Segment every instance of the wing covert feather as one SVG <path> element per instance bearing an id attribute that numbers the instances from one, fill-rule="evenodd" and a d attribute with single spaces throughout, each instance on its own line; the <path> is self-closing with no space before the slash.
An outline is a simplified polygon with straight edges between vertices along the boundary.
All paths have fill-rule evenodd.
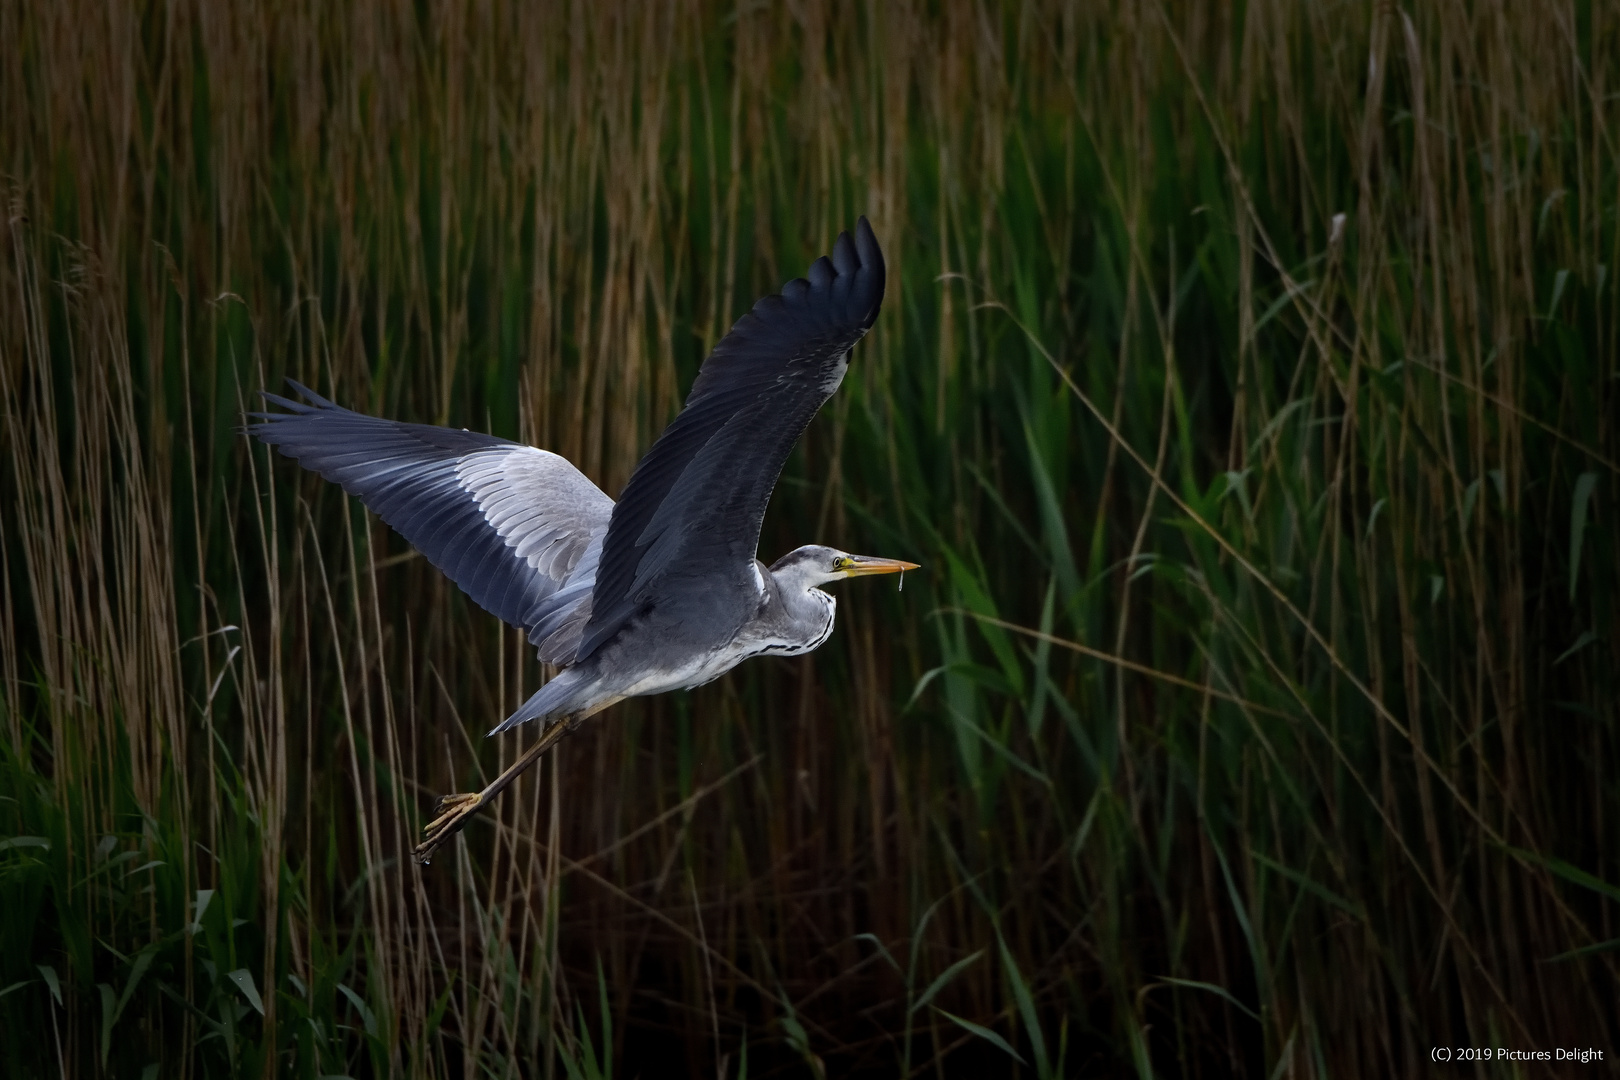
<path id="1" fill-rule="evenodd" d="M 605 536 L 614 503 L 562 456 L 482 433 L 380 419 L 347 410 L 289 380 L 307 403 L 265 393 L 266 400 L 286 411 L 255 413 L 249 432 L 356 496 L 462 588 L 476 603 L 510 624 L 531 630 L 552 612 L 550 602 L 569 579 L 590 546 Z"/>

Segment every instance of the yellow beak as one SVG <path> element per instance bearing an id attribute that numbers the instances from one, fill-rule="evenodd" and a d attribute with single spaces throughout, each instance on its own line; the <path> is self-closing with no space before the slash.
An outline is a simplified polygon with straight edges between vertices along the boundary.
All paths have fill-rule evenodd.
<path id="1" fill-rule="evenodd" d="M 863 556 L 850 556 L 851 564 L 844 569 L 847 577 L 863 576 L 901 572 L 920 568 L 920 564 L 897 560 Z"/>

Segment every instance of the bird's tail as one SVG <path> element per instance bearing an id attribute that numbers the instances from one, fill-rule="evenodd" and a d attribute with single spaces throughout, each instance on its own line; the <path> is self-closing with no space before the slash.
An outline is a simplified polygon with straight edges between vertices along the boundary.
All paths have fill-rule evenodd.
<path id="1" fill-rule="evenodd" d="M 586 666 L 566 669 L 544 685 L 507 718 L 489 732 L 489 737 L 503 733 L 531 720 L 543 719 L 549 722 L 567 722 L 572 725 L 622 699 L 621 695 L 603 694 L 594 673 Z"/>

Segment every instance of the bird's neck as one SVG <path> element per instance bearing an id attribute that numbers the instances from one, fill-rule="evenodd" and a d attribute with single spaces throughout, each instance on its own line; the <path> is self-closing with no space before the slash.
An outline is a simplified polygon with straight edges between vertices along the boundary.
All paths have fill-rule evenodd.
<path id="1" fill-rule="evenodd" d="M 810 651 L 824 642 L 831 633 L 836 611 L 836 602 L 834 597 L 804 580 L 796 580 L 790 575 L 771 575 L 761 621 L 771 627 L 767 635 L 788 648 L 777 650 L 793 654 Z"/>

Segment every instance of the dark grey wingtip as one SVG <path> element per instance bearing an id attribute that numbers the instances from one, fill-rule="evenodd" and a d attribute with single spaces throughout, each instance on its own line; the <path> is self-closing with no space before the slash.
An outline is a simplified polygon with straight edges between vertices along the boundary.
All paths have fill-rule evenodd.
<path id="1" fill-rule="evenodd" d="M 883 254 L 865 215 L 859 217 L 853 237 L 848 230 L 840 232 L 830 253 L 814 260 L 804 276 L 788 280 L 777 293 L 761 297 L 749 312 L 753 318 L 767 321 L 784 308 L 799 309 L 818 298 L 832 301 L 822 308 L 823 316 L 830 315 L 864 331 L 873 325 L 880 310 L 886 283 L 886 267 Z M 747 315 L 733 327 L 746 333 L 752 329 Z"/>
<path id="2" fill-rule="evenodd" d="M 795 299 L 800 295 L 812 292 L 832 295 L 834 307 L 843 318 L 865 330 L 872 326 L 880 310 L 886 283 L 886 267 L 882 252 L 867 218 L 863 215 L 857 219 L 853 237 L 849 231 L 841 231 L 834 243 L 831 253 L 814 260 L 806 276 L 809 280 L 797 279 L 782 288 L 783 299 Z"/>
<path id="3" fill-rule="evenodd" d="M 321 414 L 338 414 L 357 415 L 316 392 L 295 379 L 287 376 L 284 381 L 302 400 L 295 400 L 267 390 L 257 391 L 263 402 L 284 411 L 259 411 L 245 412 L 243 416 L 256 422 L 245 423 L 240 430 L 269 444 L 281 447 L 281 436 L 274 434 L 283 423 L 307 418 Z M 282 446 L 282 453 L 297 457 Z"/>
<path id="4" fill-rule="evenodd" d="M 857 220 L 854 238 L 855 253 L 859 261 L 852 289 L 852 298 L 856 305 L 865 307 L 863 325 L 869 328 L 876 319 L 886 289 L 886 263 L 880 246 L 866 216 L 862 214 Z M 840 242 L 844 241 L 848 234 L 840 236 Z"/>
<path id="5" fill-rule="evenodd" d="M 267 390 L 258 390 L 257 395 L 268 404 L 287 411 L 283 412 L 255 411 L 244 412 L 244 416 L 268 422 L 304 415 L 314 412 L 340 408 L 333 402 L 325 398 L 294 379 L 287 377 L 284 381 L 305 401 L 298 401 Z M 242 429 L 251 433 L 251 427 Z M 252 427 L 265 426 L 261 424 Z"/>
<path id="6" fill-rule="evenodd" d="M 333 401 L 328 399 L 291 377 L 286 377 L 285 382 L 307 401 L 310 406 L 321 409 L 332 409 L 341 408 Z"/>
<path id="7" fill-rule="evenodd" d="M 305 401 L 299 401 L 262 389 L 257 393 L 265 403 L 285 411 L 252 411 L 244 413 L 244 423 L 239 430 L 243 434 L 255 437 L 268 444 L 280 447 L 280 439 L 273 433 L 280 422 L 297 419 L 314 413 L 341 408 L 291 377 L 284 380 Z M 282 448 L 284 454 L 289 452 Z"/>

